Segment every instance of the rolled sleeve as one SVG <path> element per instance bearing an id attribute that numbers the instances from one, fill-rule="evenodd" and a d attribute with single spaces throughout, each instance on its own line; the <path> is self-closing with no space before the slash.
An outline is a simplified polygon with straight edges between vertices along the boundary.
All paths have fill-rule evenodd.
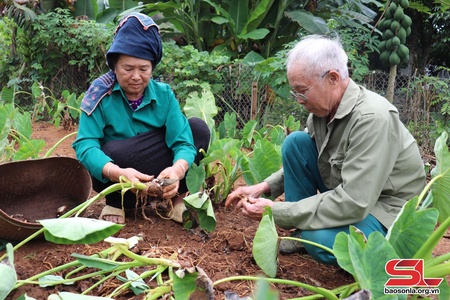
<path id="1" fill-rule="evenodd" d="M 270 194 L 275 198 L 283 194 L 284 192 L 284 170 L 282 167 L 280 170 L 272 174 L 263 181 L 267 183 L 268 183 L 270 190 Z"/>

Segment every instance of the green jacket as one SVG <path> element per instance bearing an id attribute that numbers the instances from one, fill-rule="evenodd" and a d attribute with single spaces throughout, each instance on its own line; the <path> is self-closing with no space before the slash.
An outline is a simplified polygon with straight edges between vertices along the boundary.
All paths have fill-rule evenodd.
<path id="1" fill-rule="evenodd" d="M 103 182 L 107 182 L 108 178 L 103 178 L 102 169 L 107 162 L 112 161 L 100 148 L 109 141 L 129 138 L 156 128 L 166 127 L 166 145 L 174 151 L 174 162 L 179 159 L 184 159 L 191 165 L 196 154 L 191 128 L 186 118 L 181 112 L 179 104 L 170 88 L 167 84 L 161 83 L 151 80 L 144 93 L 143 101 L 136 111 L 132 110 L 119 84 L 116 82 L 111 93 L 107 94 L 97 105 L 90 115 L 83 111 L 80 120 L 77 137 L 73 144 L 77 158 L 95 178 Z"/>
<path id="2" fill-rule="evenodd" d="M 325 184 L 330 190 L 296 202 L 275 202 L 272 209 L 275 223 L 284 229 L 297 228 L 305 230 L 321 229 L 349 225 L 360 221 L 370 214 L 379 220 L 385 227 L 389 228 L 405 203 L 421 192 L 425 185 L 425 171 L 418 147 L 413 137 L 401 122 L 396 108 L 384 98 L 358 85 L 351 80 L 346 90 L 333 120 L 327 123 L 327 119 L 310 115 L 307 122 L 307 130 L 316 143 L 319 154 L 318 161 L 319 170 Z M 269 184 L 273 196 L 279 196 L 283 191 L 283 169 L 264 180 Z"/>

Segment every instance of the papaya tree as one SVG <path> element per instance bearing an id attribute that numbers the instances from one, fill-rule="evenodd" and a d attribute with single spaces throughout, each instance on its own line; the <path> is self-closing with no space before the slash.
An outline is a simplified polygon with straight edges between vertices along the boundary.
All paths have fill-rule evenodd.
<path id="1" fill-rule="evenodd" d="M 386 97 L 390 102 L 393 102 L 394 89 L 397 70 L 397 66 L 402 63 L 408 63 L 409 59 L 409 50 L 406 44 L 406 39 L 411 33 L 411 28 L 412 20 L 404 11 L 409 5 L 409 0 L 392 0 L 387 3 L 384 12 L 383 17 L 379 23 L 379 28 L 383 33 L 382 40 L 379 45 L 380 55 L 380 59 L 382 63 L 390 67 L 388 86 L 387 88 Z"/>

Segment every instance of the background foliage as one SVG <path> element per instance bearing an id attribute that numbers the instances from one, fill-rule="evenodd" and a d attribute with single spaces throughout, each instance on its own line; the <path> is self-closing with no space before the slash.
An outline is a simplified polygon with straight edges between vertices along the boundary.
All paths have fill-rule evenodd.
<path id="1" fill-rule="evenodd" d="M 80 97 L 93 79 L 107 70 L 104 57 L 118 19 L 125 13 L 135 10 L 150 14 L 160 26 L 162 36 L 165 41 L 163 61 L 154 72 L 155 79 L 169 82 L 183 105 L 193 92 L 201 93 L 205 88 L 212 92 L 219 109 L 215 119 L 217 124 L 224 120 L 225 113 L 234 111 L 240 128 L 251 118 L 256 118 L 261 127 L 267 124 L 283 124 L 290 116 L 303 121 L 308 113 L 290 99 L 284 64 L 286 53 L 300 37 L 312 33 L 339 36 L 349 56 L 352 78 L 359 83 L 366 84 L 375 69 L 387 70 L 379 61 L 379 44 L 381 33 L 377 26 L 384 12 L 385 2 L 352 0 L 344 3 L 335 0 L 301 3 L 291 0 L 233 0 L 143 1 L 139 6 L 133 0 L 101 2 L 80 0 L 75 3 L 54 1 L 38 2 L 26 2 L 20 6 L 8 1 L 1 2 L 3 14 L 0 24 L 0 82 L 3 92 L 3 101 L 12 101 L 26 110 L 45 111 L 41 118 L 61 121 L 68 110 L 56 108 L 65 106 L 64 92 Z M 410 63 L 401 65 L 400 73 L 407 76 L 406 84 L 396 84 L 394 101 L 399 108 L 407 107 L 405 121 L 422 145 L 430 147 L 432 138 L 438 136 L 447 126 L 449 100 L 446 91 L 448 84 L 447 79 L 428 76 L 433 73 L 448 74 L 448 55 L 445 50 L 449 41 L 445 34 L 448 30 L 449 5 L 444 2 L 421 1 L 411 2 L 405 12 L 413 18 L 413 33 L 406 43 L 411 53 Z M 38 98 L 32 87 L 37 83 L 43 95 Z M 382 83 L 375 91 L 386 94 Z M 251 101 L 256 97 L 256 105 Z M 35 110 L 47 106 L 44 110 Z"/>

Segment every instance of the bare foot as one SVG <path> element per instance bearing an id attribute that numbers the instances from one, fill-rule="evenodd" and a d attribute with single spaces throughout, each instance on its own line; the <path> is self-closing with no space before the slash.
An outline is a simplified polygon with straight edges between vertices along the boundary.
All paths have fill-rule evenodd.
<path id="1" fill-rule="evenodd" d="M 125 216 L 124 211 L 120 208 L 113 207 L 108 205 L 104 205 L 106 206 L 103 208 L 100 216 L 99 219 L 111 222 L 118 224 L 124 224 L 125 222 Z"/>
<path id="2" fill-rule="evenodd" d="M 125 221 L 123 217 L 122 216 L 112 215 L 104 215 L 103 218 L 103 220 L 111 222 L 118 224 L 125 224 Z"/>

